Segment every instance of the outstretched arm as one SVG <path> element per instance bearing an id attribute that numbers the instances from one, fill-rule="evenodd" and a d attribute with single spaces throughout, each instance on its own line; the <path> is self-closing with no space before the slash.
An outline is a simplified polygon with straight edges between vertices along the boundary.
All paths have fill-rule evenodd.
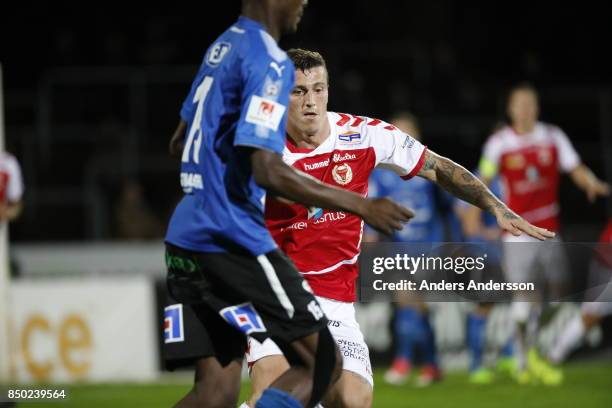
<path id="1" fill-rule="evenodd" d="M 555 234 L 545 229 L 539 228 L 530 224 L 511 210 L 503 203 L 474 175 L 463 167 L 449 159 L 428 150 L 425 154 L 425 161 L 418 175 L 436 183 L 453 195 L 494 215 L 497 219 L 498 225 L 503 229 L 517 236 L 525 233 L 535 238 L 542 240 L 554 237 Z"/>
<path id="2" fill-rule="evenodd" d="M 587 194 L 588 200 L 593 203 L 598 196 L 606 196 L 610 195 L 610 185 L 598 179 L 588 167 L 583 164 L 578 164 L 569 174 L 574 183 Z"/>

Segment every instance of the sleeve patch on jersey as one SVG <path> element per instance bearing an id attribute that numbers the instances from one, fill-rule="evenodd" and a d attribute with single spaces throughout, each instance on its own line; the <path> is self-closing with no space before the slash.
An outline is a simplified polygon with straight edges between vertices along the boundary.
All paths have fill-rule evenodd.
<path id="1" fill-rule="evenodd" d="M 266 329 L 261 318 L 251 303 L 247 302 L 239 305 L 232 306 L 222 309 L 219 313 L 228 323 L 244 333 L 248 335 L 257 332 L 265 332 Z"/>
<path id="2" fill-rule="evenodd" d="M 164 312 L 164 343 L 169 343 L 180 342 L 184 341 L 184 336 L 183 313 L 182 304 L 176 304 L 165 307 Z"/>
<path id="3" fill-rule="evenodd" d="M 218 66 L 219 64 L 231 49 L 231 43 L 225 42 L 218 42 L 212 46 L 207 56 L 206 61 L 209 66 L 214 67 Z"/>
<path id="4" fill-rule="evenodd" d="M 272 100 L 253 95 L 249 104 L 246 116 L 246 122 L 259 126 L 265 127 L 274 131 L 277 131 L 284 114 L 286 107 Z"/>

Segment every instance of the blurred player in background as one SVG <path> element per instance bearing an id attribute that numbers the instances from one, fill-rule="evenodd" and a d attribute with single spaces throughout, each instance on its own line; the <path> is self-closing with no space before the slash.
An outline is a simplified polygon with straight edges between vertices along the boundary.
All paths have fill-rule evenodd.
<path id="1" fill-rule="evenodd" d="M 394 324 L 394 337 L 396 341 L 396 353 L 391 367 L 384 375 L 385 382 L 396 385 L 404 384 L 408 379 L 415 361 L 415 352 L 420 352 L 422 367 L 417 378 L 417 385 L 425 386 L 441 379 L 441 374 L 438 363 L 435 336 L 431 323 L 429 310 L 423 299 L 417 294 L 401 290 L 395 297 L 396 306 Z M 392 238 L 393 242 L 416 243 L 436 243 L 445 241 L 445 214 L 449 214 L 450 200 L 436 185 L 423 178 L 416 178 L 405 184 L 394 174 L 384 169 L 375 169 L 370 178 L 370 197 L 388 196 L 412 209 L 416 215 L 402 231 L 394 234 Z M 390 119 L 393 125 L 422 142 L 421 136 L 416 117 L 408 112 L 398 112 Z M 368 229 L 366 240 L 371 242 L 379 240 L 379 235 Z M 422 248 L 414 247 L 420 253 Z"/>
<path id="2" fill-rule="evenodd" d="M 492 135 L 485 144 L 479 166 L 480 175 L 485 183 L 489 184 L 494 177 L 501 176 L 504 189 L 504 199 L 510 208 L 534 225 L 554 231 L 559 229 L 559 212 L 558 195 L 560 171 L 568 173 L 575 184 L 585 192 L 590 201 L 609 194 L 610 186 L 599 179 L 583 164 L 566 135 L 557 127 L 538 121 L 539 111 L 538 95 L 535 89 L 526 83 L 513 88 L 509 95 L 507 109 L 510 124 Z M 547 281 L 558 291 L 567 280 L 564 257 L 557 244 L 545 251 L 538 245 L 516 246 L 512 243 L 537 242 L 529 237 L 504 234 L 502 238 L 504 245 L 504 269 L 508 282 L 530 282 L 534 268 L 540 267 L 544 269 Z M 518 362 L 517 380 L 521 383 L 539 381 L 548 384 L 559 384 L 563 373 L 542 362 L 533 346 L 538 323 L 530 324 L 534 329 L 527 333 L 528 320 L 536 322 L 539 315 L 539 307 L 532 307 L 525 295 L 518 295 L 512 306 L 512 314 L 518 325 L 515 346 Z"/>
<path id="3" fill-rule="evenodd" d="M 243 0 L 242 16 L 210 46 L 181 110 L 181 121 L 170 145 L 174 153 L 182 144 L 181 185 L 185 194 L 172 215 L 166 237 L 167 282 L 170 300 L 164 315 L 164 354 L 168 368 L 196 363 L 195 387 L 175 406 L 180 407 L 222 407 L 235 406 L 240 386 L 241 363 L 246 349 L 246 335 L 256 336 L 262 341 L 269 336 L 275 339 L 288 357 L 292 366 L 263 393 L 257 407 L 313 407 L 340 374 L 342 359 L 327 326 L 327 320 L 308 286 L 290 261 L 280 252 L 265 225 L 263 214 L 265 190 L 305 204 L 333 208 L 360 216 L 376 228 L 389 233 L 411 217 L 411 212 L 386 199 L 366 200 L 360 195 L 328 186 L 301 174 L 283 162 L 281 155 L 285 142 L 286 107 L 294 79 L 294 66 L 276 43 L 282 33 L 296 30 L 306 2 L 301 0 Z"/>
<path id="4" fill-rule="evenodd" d="M 18 218 L 21 213 L 23 205 L 22 198 L 24 189 L 21 170 L 18 161 L 14 156 L 7 152 L 0 152 L 0 223 L 10 222 Z"/>
<path id="5" fill-rule="evenodd" d="M 484 247 L 488 256 L 487 265 L 490 273 L 494 272 L 490 269 L 501 267 L 501 255 L 499 245 L 500 231 L 494 218 L 489 214 L 478 211 L 472 211 L 472 206 L 461 200 L 455 200 L 454 211 L 460 222 L 463 242 L 477 244 Z M 466 344 L 470 354 L 469 381 L 475 384 L 490 384 L 494 378 L 494 372 L 482 364 L 487 341 L 486 330 L 489 315 L 495 304 L 491 303 L 479 302 L 468 314 L 466 324 Z M 497 361 L 497 370 L 506 373 L 511 373 L 515 364 L 513 354 L 512 339 L 509 339 L 500 351 Z M 497 197 L 501 197 L 501 184 L 498 177 L 491 181 L 489 188 Z"/>
<path id="6" fill-rule="evenodd" d="M 393 126 L 376 119 L 327 111 L 329 80 L 325 62 L 319 53 L 300 49 L 288 51 L 295 65 L 296 81 L 290 96 L 287 130 L 288 136 L 283 155 L 286 163 L 320 181 L 366 196 L 368 191 L 368 179 L 375 166 L 387 167 L 406 180 L 417 175 L 438 184 L 459 197 L 495 214 L 501 228 L 517 234 L 521 231 L 542 239 L 552 236 L 548 231 L 530 225 L 510 211 L 474 176 L 459 165 L 425 148 L 420 142 Z M 363 222 L 356 216 L 341 209 L 327 211 L 279 200 L 269 197 L 266 203 L 266 222 L 274 238 L 280 247 L 292 260 L 308 282 L 329 320 L 329 327 L 344 357 L 341 377 L 322 403 L 326 407 L 370 407 L 373 382 L 368 349 L 355 318 L 353 303 L 356 299 L 355 284 L 358 272 L 357 262 L 362 234 Z M 272 340 L 250 339 L 247 358 L 251 369 L 253 393 L 249 406 L 256 400 L 263 389 L 289 368 L 281 350 Z"/>
<path id="7" fill-rule="evenodd" d="M 586 297 L 589 301 L 582 303 L 580 315 L 575 316 L 564 328 L 551 348 L 547 358 L 554 364 L 561 364 L 572 351 L 578 347 L 586 334 L 606 317 L 612 313 L 612 218 L 610 218 L 600 238 L 600 245 L 596 246 L 589 270 L 589 278 Z"/>
<path id="8" fill-rule="evenodd" d="M 8 228 L 8 223 L 16 220 L 21 214 L 23 207 L 23 201 L 24 185 L 20 165 L 16 158 L 11 154 L 5 151 L 0 153 L 0 228 Z M 18 264 L 9 259 L 10 264 L 9 273 L 11 277 L 15 278 L 19 276 L 19 271 Z"/>

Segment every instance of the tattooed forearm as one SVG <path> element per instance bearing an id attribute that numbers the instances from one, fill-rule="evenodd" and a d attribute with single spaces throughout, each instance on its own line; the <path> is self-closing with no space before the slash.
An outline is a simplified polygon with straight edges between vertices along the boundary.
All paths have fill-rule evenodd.
<path id="1" fill-rule="evenodd" d="M 484 210 L 496 215 L 501 210 L 504 218 L 510 219 L 517 218 L 516 214 L 510 210 L 498 199 L 491 192 L 479 179 L 466 169 L 446 158 L 434 154 L 430 154 L 426 163 L 431 160 L 431 165 L 435 171 L 437 183 L 451 194 Z"/>
<path id="2" fill-rule="evenodd" d="M 424 153 L 426 154 L 425 162 L 423 165 L 421 172 L 427 172 L 433 170 L 435 170 L 436 160 L 434 156 L 429 153 L 431 152 L 428 152 Z"/>

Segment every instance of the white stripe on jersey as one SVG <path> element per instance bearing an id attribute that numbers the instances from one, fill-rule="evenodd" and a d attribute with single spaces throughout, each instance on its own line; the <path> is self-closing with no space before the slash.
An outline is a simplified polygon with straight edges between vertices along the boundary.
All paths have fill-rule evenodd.
<path id="1" fill-rule="evenodd" d="M 359 254 L 358 252 L 353 258 L 346 260 L 341 261 L 330 267 L 318 271 L 300 272 L 305 275 L 310 275 L 323 274 L 331 272 L 341 266 L 347 264 L 355 264 L 358 258 Z"/>
<path id="2" fill-rule="evenodd" d="M 233 26 L 230 28 L 230 32 L 231 31 L 238 34 L 244 34 L 246 31 L 235 26 Z"/>
<path id="3" fill-rule="evenodd" d="M 279 47 L 277 43 L 271 35 L 264 30 L 260 30 L 260 35 L 268 52 L 269 56 L 279 63 L 285 61 L 287 57 L 286 53 L 281 49 Z"/>
<path id="4" fill-rule="evenodd" d="M 269 282 L 280 303 L 285 309 L 289 317 L 293 318 L 295 310 L 293 306 L 277 276 L 273 266 L 264 254 L 257 256 L 257 260 L 262 267 Z"/>

